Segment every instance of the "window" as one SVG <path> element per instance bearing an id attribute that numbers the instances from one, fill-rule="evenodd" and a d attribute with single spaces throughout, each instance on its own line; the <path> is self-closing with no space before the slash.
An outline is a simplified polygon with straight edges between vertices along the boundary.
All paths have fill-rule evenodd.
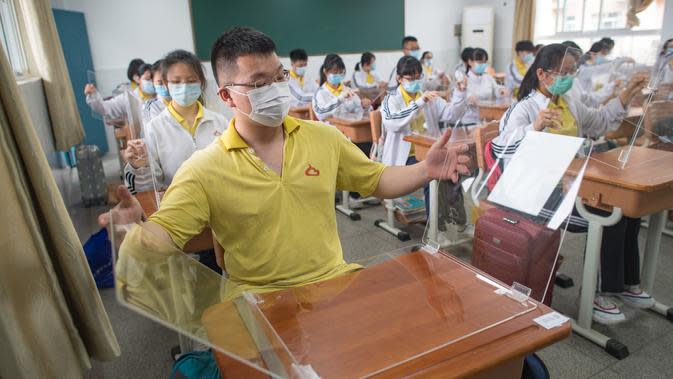
<path id="1" fill-rule="evenodd" d="M 585 50 L 589 49 L 592 43 L 603 37 L 612 37 L 616 43 L 613 55 L 618 56 L 630 56 L 642 63 L 651 64 L 655 62 L 660 40 L 660 33 L 663 21 L 664 5 L 665 0 L 656 0 L 645 10 L 638 14 L 640 26 L 628 28 L 626 22 L 626 15 L 630 5 L 630 0 L 536 0 L 535 42 L 544 44 L 561 42 L 567 40 L 573 40 Z"/>
<path id="2" fill-rule="evenodd" d="M 17 75 L 21 75 L 26 73 L 27 69 L 25 57 L 18 30 L 18 24 L 14 7 L 11 0 L 0 0 L 0 39 L 2 42 L 2 46 L 9 59 L 11 66 Z"/>

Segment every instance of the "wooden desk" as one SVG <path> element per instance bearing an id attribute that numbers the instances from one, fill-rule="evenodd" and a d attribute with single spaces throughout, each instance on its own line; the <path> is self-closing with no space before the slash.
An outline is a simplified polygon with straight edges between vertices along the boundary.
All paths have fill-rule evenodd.
<path id="1" fill-rule="evenodd" d="M 437 241 L 438 225 L 438 188 L 439 182 L 433 179 L 429 184 L 429 203 L 428 207 L 429 211 L 428 224 L 428 238 L 432 241 Z M 421 161 L 425 159 L 428 151 L 437 139 L 417 134 L 411 134 L 404 137 L 404 140 L 413 144 L 416 157 L 417 160 Z M 468 153 L 471 157 L 472 162 L 476 162 L 476 131 L 478 127 L 472 126 L 467 128 L 467 133 L 463 132 L 462 136 L 458 137 L 456 143 L 464 143 L 468 145 L 469 149 Z M 454 132 L 457 137 L 459 132 Z M 463 128 L 457 128 L 460 130 L 466 130 Z M 449 145 L 452 143 L 450 139 Z"/>
<path id="2" fill-rule="evenodd" d="M 481 101 L 477 103 L 479 110 L 480 119 L 487 121 L 500 120 L 510 106 L 512 102 L 492 101 Z"/>
<path id="3" fill-rule="evenodd" d="M 205 228 L 202 233 L 192 239 L 185 244 L 183 251 L 187 253 L 195 253 L 213 249 L 213 236 L 210 228 Z M 136 198 L 139 202 L 147 218 L 157 211 L 156 198 L 155 191 L 146 191 L 144 192 L 140 192 L 135 195 Z"/>
<path id="4" fill-rule="evenodd" d="M 616 140 L 621 144 L 628 144 L 632 135 L 635 133 L 635 130 L 639 120 L 643 115 L 643 107 L 642 106 L 638 107 L 630 107 L 627 114 L 622 121 L 620 125 L 616 130 L 605 133 L 605 139 Z M 643 130 L 639 131 L 639 136 L 643 135 Z"/>
<path id="5" fill-rule="evenodd" d="M 310 120 L 310 113 L 309 109 L 311 104 L 307 104 L 307 105 L 299 107 L 291 107 L 289 111 L 288 115 L 293 117 L 306 120 Z"/>
<path id="6" fill-rule="evenodd" d="M 288 354 L 278 354 L 278 360 L 288 367 L 287 357 L 294 357 L 298 364 L 309 365 L 321 378 L 353 378 L 371 375 L 378 378 L 421 377 L 481 377 L 520 378 L 523 356 L 566 338 L 570 333 L 570 323 L 546 331 L 531 320 L 552 310 L 534 301 L 521 303 L 502 295 L 494 294 L 495 287 L 477 278 L 475 270 L 448 254 L 410 251 L 373 266 L 326 281 L 281 291 L 256 295 L 257 304 L 252 313 L 263 314 L 261 326 L 254 329 L 267 335 L 270 347 L 287 346 Z M 246 354 L 243 358 L 264 367 L 264 361 L 255 345 L 244 341 L 246 333 L 235 333 L 224 323 L 233 306 L 228 302 L 211 306 L 204 314 L 203 320 L 209 339 L 214 345 L 233 348 L 232 335 L 242 342 L 235 345 L 238 354 Z M 246 378 L 266 377 L 217 352 L 216 359 L 224 379 L 245 373 Z"/>
<path id="7" fill-rule="evenodd" d="M 346 120 L 332 117 L 326 120 L 332 125 L 333 125 L 345 135 L 354 143 L 361 143 L 372 142 L 371 127 L 369 117 L 358 120 Z"/>
<path id="8" fill-rule="evenodd" d="M 589 162 L 580 188 L 576 205 L 580 215 L 589 221 L 589 231 L 587 240 L 578 318 L 573 324 L 573 330 L 577 333 L 602 347 L 610 354 L 620 360 L 630 355 L 627 346 L 592 329 L 592 305 L 596 289 L 603 227 L 614 225 L 625 215 L 632 217 L 650 216 L 642 270 L 642 288 L 652 294 L 662 232 L 664 228 L 667 210 L 673 206 L 673 153 L 640 147 L 632 148 L 627 165 L 622 169 L 618 160 L 620 153 L 625 147 L 603 153 L 595 154 Z M 656 302 L 651 310 L 661 314 L 673 322 L 673 309 L 666 305 Z M 611 211 L 610 216 L 598 216 L 587 209 L 584 204 Z M 578 171 L 581 162 L 574 161 L 569 171 L 574 174 Z"/>

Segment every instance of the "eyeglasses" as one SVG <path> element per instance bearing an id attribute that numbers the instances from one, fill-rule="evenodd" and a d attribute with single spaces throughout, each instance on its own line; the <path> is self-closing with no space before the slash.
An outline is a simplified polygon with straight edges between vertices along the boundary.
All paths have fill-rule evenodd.
<path id="1" fill-rule="evenodd" d="M 546 70 L 544 71 L 548 73 L 555 76 L 557 75 L 564 76 L 576 76 L 578 72 L 578 68 L 577 67 L 573 67 L 568 69 L 563 72 L 560 72 L 552 70 Z"/>
<path id="2" fill-rule="evenodd" d="M 258 88 L 270 85 L 274 83 L 278 83 L 285 82 L 289 80 L 289 70 L 285 69 L 282 69 L 273 77 L 258 80 L 254 82 L 250 83 L 226 83 L 221 87 L 229 87 L 238 86 L 250 88 Z"/>

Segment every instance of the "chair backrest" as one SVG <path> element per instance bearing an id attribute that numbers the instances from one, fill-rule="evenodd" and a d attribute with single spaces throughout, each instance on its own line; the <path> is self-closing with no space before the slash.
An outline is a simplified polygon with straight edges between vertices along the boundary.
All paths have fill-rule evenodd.
<path id="1" fill-rule="evenodd" d="M 382 132 L 382 116 L 380 110 L 374 110 L 369 113 L 370 119 L 370 125 L 372 137 L 372 142 L 377 143 L 378 142 Z"/>
<path id="2" fill-rule="evenodd" d="M 487 123 L 480 127 L 476 129 L 475 141 L 478 167 L 484 172 L 488 172 L 486 165 L 484 156 L 485 148 L 486 144 L 499 135 L 499 121 L 493 121 Z"/>
<path id="3" fill-rule="evenodd" d="M 313 121 L 319 121 L 314 111 L 312 106 L 310 106 L 309 109 L 309 119 Z"/>

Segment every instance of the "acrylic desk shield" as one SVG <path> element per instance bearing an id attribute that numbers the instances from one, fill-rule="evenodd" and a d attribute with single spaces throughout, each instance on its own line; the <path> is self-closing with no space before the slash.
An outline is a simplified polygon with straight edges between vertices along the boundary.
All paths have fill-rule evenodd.
<path id="1" fill-rule="evenodd" d="M 477 346 L 485 346 L 490 341 L 479 339 L 480 334 L 537 309 L 538 305 L 526 296 L 474 269 L 450 255 L 423 244 L 375 256 L 359 263 L 363 268 L 326 280 L 286 289 L 272 284 L 242 290 L 238 279 L 219 275 L 176 247 L 168 237 L 161 237 L 146 224 L 141 225 L 127 212 L 112 209 L 110 231 L 114 249 L 116 293 L 119 302 L 130 309 L 213 349 L 217 364 L 227 377 L 264 378 L 359 378 L 401 372 L 425 361 L 429 355 L 462 354 Z"/>

